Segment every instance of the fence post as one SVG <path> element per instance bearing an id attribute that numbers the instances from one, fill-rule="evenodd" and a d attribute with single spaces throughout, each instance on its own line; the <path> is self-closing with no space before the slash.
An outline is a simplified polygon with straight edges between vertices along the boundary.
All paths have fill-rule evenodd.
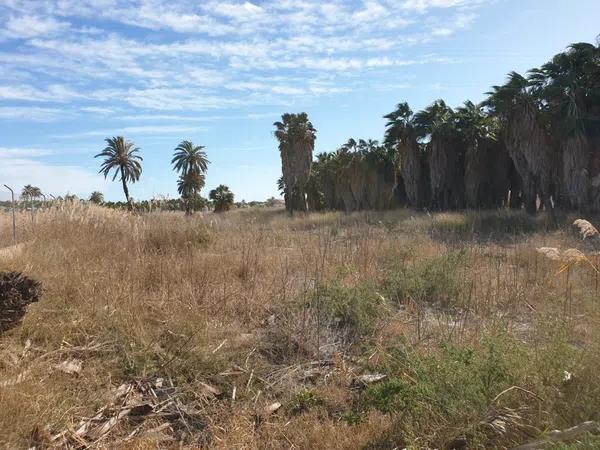
<path id="1" fill-rule="evenodd" d="M 16 227 L 15 205 L 14 192 L 12 188 L 5 184 L 4 186 L 11 192 L 12 208 L 13 229 L 13 240 L 15 245 L 17 244 Z"/>

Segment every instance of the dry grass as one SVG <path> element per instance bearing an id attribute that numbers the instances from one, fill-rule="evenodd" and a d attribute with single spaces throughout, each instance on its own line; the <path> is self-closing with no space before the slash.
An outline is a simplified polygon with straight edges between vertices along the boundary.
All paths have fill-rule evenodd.
<path id="1" fill-rule="evenodd" d="M 221 215 L 198 215 L 190 219 L 169 212 L 139 216 L 79 205 L 39 212 L 32 223 L 30 214 L 18 216 L 20 251 L 0 253 L 0 270 L 15 270 L 41 281 L 46 291 L 39 303 L 31 305 L 22 325 L 0 336 L 0 446 L 23 449 L 32 443 L 32 430 L 46 430 L 51 434 L 71 428 L 106 404 L 114 387 L 133 379 L 166 379 L 181 391 L 181 402 L 200 403 L 204 426 L 195 428 L 184 438 L 184 447 L 229 448 L 442 448 L 460 440 L 473 448 L 510 446 L 548 428 L 561 428 L 600 416 L 600 377 L 596 369 L 600 361 L 597 258 L 570 227 L 548 231 L 544 218 L 534 219 L 512 212 L 429 215 L 402 210 L 378 213 L 328 213 L 288 218 L 281 210 L 240 210 Z M 126 438 L 139 423 L 125 420 L 93 446 L 125 448 L 178 448 L 175 429 L 144 433 L 158 423 L 147 423 L 134 437 Z M 560 271 L 562 263 L 546 258 L 535 250 L 542 247 L 581 248 L 591 263 Z M 517 429 L 494 435 L 484 423 L 499 414 L 513 410 Z M 382 373 L 387 378 L 373 386 L 357 387 L 353 380 L 362 373 Z M 0 213 L 0 242 L 11 245 L 10 216 Z M 83 362 L 78 376 L 56 369 L 74 358 Z M 284 405 L 268 417 L 260 412 L 275 401 Z M 206 383 L 219 389 L 221 395 L 202 397 Z"/>

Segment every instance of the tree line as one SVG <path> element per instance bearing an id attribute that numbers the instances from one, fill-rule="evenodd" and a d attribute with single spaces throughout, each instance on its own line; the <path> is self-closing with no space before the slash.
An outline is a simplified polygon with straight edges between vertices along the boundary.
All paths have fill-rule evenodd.
<path id="1" fill-rule="evenodd" d="M 187 215 L 191 215 L 196 210 L 205 208 L 211 203 L 215 212 L 221 212 L 229 210 L 234 204 L 234 195 L 226 185 L 221 184 L 209 192 L 210 202 L 199 194 L 205 185 L 205 177 L 209 162 L 203 146 L 195 146 L 192 142 L 184 140 L 176 147 L 171 162 L 174 170 L 178 175 L 177 186 L 180 199 L 157 199 L 134 202 L 129 192 L 129 185 L 138 182 L 141 176 L 143 158 L 140 153 L 140 149 L 122 136 L 105 139 L 106 147 L 94 157 L 102 159 L 99 173 L 108 178 L 112 173 L 112 181 L 120 180 L 125 197 L 126 202 L 106 202 L 102 193 L 98 191 L 92 192 L 89 198 L 89 202 L 112 208 L 126 208 L 130 211 L 134 210 L 149 211 L 159 208 L 169 210 L 184 210 Z M 28 203 L 32 210 L 37 206 L 44 205 L 38 200 L 42 198 L 46 204 L 46 196 L 38 186 L 26 185 L 21 192 L 21 199 Z M 60 201 L 71 202 L 79 200 L 75 195 L 67 195 L 63 198 L 50 195 L 53 201 Z"/>
<path id="2" fill-rule="evenodd" d="M 400 205 L 439 210 L 509 207 L 526 209 L 530 213 L 546 209 L 562 208 L 590 212 L 600 212 L 600 44 L 576 43 L 554 56 L 549 62 L 524 74 L 510 73 L 505 84 L 492 87 L 485 100 L 479 104 L 468 101 L 458 108 L 452 108 L 441 99 L 415 113 L 406 102 L 398 104 L 395 110 L 384 116 L 387 122 L 383 141 L 351 139 L 334 151 L 313 156 L 316 132 L 306 113 L 283 115 L 281 121 L 275 123 L 275 136 L 279 143 L 283 174 L 279 184 L 288 211 L 335 209 L 349 211 L 365 209 L 385 209 Z"/>
<path id="3" fill-rule="evenodd" d="M 196 146 L 191 141 L 183 140 L 175 149 L 171 163 L 175 172 L 179 175 L 177 182 L 177 186 L 186 215 L 191 215 L 199 206 L 207 204 L 200 196 L 200 191 L 205 185 L 205 177 L 209 163 L 204 146 Z M 140 149 L 132 142 L 121 136 L 105 139 L 107 146 L 94 157 L 103 159 L 99 173 L 103 174 L 105 178 L 109 177 L 112 171 L 114 182 L 118 177 L 121 182 L 127 205 L 128 210 L 133 211 L 134 204 L 129 194 L 128 183 L 134 183 L 139 181 L 142 171 L 142 164 L 143 158 L 140 154 Z M 214 212 L 221 212 L 229 210 L 234 203 L 234 195 L 226 185 L 220 185 L 208 193 L 214 207 Z"/>

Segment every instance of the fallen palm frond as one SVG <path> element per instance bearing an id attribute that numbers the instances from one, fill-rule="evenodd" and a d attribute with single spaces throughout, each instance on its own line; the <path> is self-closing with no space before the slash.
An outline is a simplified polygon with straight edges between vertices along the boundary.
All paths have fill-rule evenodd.
<path id="1" fill-rule="evenodd" d="M 183 442 L 198 443 L 198 436 L 202 437 L 206 425 L 196 404 L 182 402 L 182 390 L 172 386 L 166 387 L 161 377 L 152 382 L 145 380 L 134 380 L 123 384 L 114 390 L 111 402 L 100 408 L 93 417 L 82 419 L 75 430 L 69 428 L 57 434 L 34 432 L 38 439 L 42 434 L 50 437 L 48 442 L 36 442 L 33 448 L 45 448 L 49 446 L 64 448 L 78 448 L 96 446 L 118 430 L 120 435 L 119 440 L 123 442 L 149 434 L 155 435 L 158 430 L 168 432 L 164 440 Z"/>
<path id="2" fill-rule="evenodd" d="M 596 434 L 600 433 L 600 425 L 594 421 L 587 421 L 570 428 L 562 430 L 553 430 L 541 438 L 536 440 L 513 448 L 513 450 L 535 450 L 550 447 L 552 443 L 567 442 L 573 441 L 589 433 Z"/>
<path id="3" fill-rule="evenodd" d="M 598 231 L 589 221 L 582 219 L 578 219 L 574 221 L 573 225 L 577 227 L 583 239 L 590 237 L 600 237 L 600 233 Z"/>
<path id="4" fill-rule="evenodd" d="M 475 440 L 485 443 L 485 448 L 505 448 L 506 443 L 516 443 L 540 433 L 539 431 L 529 424 L 523 414 L 524 411 L 518 411 L 510 408 L 502 407 L 493 407 L 488 410 L 483 418 L 472 428 L 464 434 L 449 441 L 444 447 L 447 450 L 453 450 L 461 448 L 468 448 L 471 443 Z"/>

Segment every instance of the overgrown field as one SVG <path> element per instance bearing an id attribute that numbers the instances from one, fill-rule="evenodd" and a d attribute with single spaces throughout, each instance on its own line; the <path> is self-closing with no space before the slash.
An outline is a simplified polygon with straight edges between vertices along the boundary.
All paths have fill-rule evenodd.
<path id="1" fill-rule="evenodd" d="M 0 252 L 0 270 L 20 271 L 44 284 L 42 300 L 30 306 L 23 323 L 0 336 L 0 445 L 9 449 L 61 445 L 135 449 L 166 448 L 276 449 L 509 448 L 534 439 L 552 429 L 561 429 L 600 418 L 600 304 L 595 240 L 583 241 L 570 225 L 576 217 L 563 218 L 555 228 L 541 215 L 533 217 L 517 212 L 426 214 L 403 210 L 380 213 L 326 213 L 290 218 L 278 209 L 251 209 L 186 218 L 173 212 L 135 216 L 91 206 L 78 205 L 38 212 L 32 224 L 30 215 L 19 215 L 19 249 Z M 540 247 L 579 248 L 588 258 L 553 260 L 535 250 Z M 0 246 L 11 245 L 10 215 L 0 213 Z M 596 448 L 599 442 L 588 436 L 579 444 L 562 444 L 561 448 Z M 100 429 L 77 433 L 85 422 Z M 126 398 L 114 391 L 121 385 L 129 388 Z"/>

